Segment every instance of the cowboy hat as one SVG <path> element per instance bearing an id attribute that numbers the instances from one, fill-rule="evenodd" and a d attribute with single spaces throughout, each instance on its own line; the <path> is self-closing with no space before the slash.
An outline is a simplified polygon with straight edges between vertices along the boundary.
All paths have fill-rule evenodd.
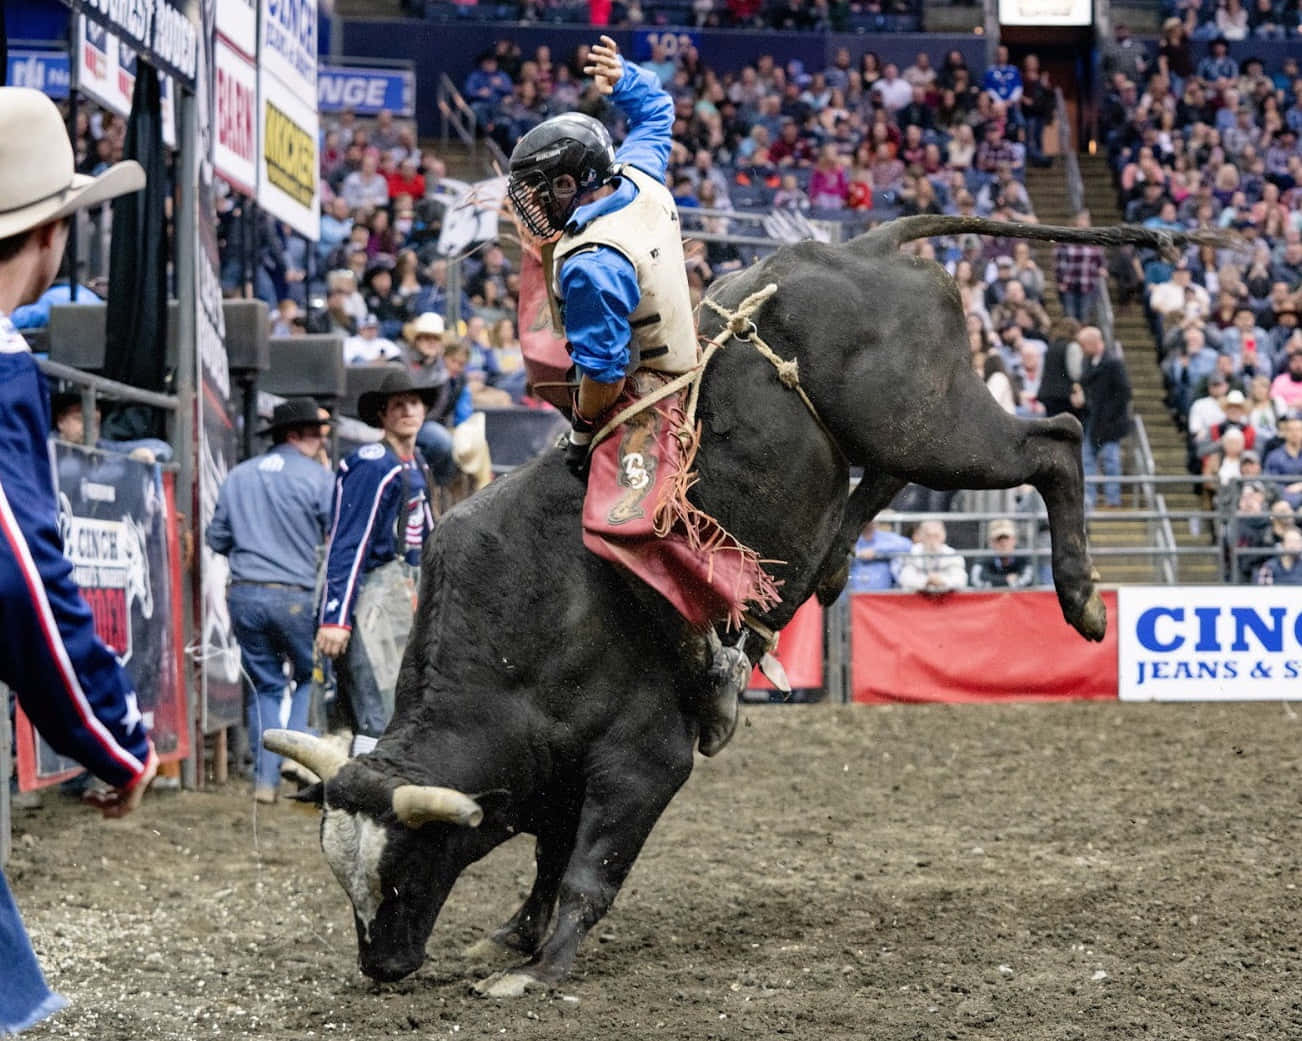
<path id="1" fill-rule="evenodd" d="M 425 312 L 407 323 L 403 329 L 403 336 L 408 341 L 413 343 L 419 335 L 443 336 L 445 332 L 445 323 L 443 317 L 434 312 Z"/>
<path id="2" fill-rule="evenodd" d="M 456 426 L 453 431 L 452 448 L 453 459 L 458 468 L 472 478 L 475 490 L 479 490 L 491 482 L 493 475 L 490 450 L 486 437 L 486 415 L 482 412 L 474 412 L 469 418 Z"/>
<path id="3" fill-rule="evenodd" d="M 47 223 L 63 219 L 75 211 L 145 187 L 145 172 L 135 160 L 117 163 L 95 178 L 75 173 L 73 152 L 63 120 L 53 102 L 38 90 L 19 87 L 0 87 L 0 239 L 11 237 Z"/>
<path id="4" fill-rule="evenodd" d="M 367 425 L 379 428 L 382 424 L 380 417 L 390 397 L 398 394 L 413 393 L 418 395 L 427 409 L 433 406 L 439 395 L 441 387 L 435 386 L 416 387 L 409 373 L 402 369 L 395 368 L 385 374 L 378 388 L 362 393 L 358 400 L 358 417 Z"/>
<path id="5" fill-rule="evenodd" d="M 284 428 L 303 426 L 313 426 L 326 425 L 329 421 L 320 419 L 317 402 L 309 396 L 289 399 L 275 406 L 270 423 L 256 432 L 258 436 L 264 436 Z"/>

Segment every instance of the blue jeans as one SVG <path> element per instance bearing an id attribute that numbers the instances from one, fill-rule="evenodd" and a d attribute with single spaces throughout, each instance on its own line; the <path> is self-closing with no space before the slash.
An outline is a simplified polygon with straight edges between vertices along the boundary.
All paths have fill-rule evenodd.
<path id="1" fill-rule="evenodd" d="M 1087 294 L 1080 290 L 1067 289 L 1059 294 L 1061 306 L 1064 314 L 1083 322 L 1092 321 L 1095 309 L 1095 293 Z"/>
<path id="2" fill-rule="evenodd" d="M 447 486 L 458 472 L 453 456 L 453 440 L 452 433 L 447 427 L 435 421 L 426 421 L 417 434 L 416 442 L 423 455 L 435 481 L 440 485 Z"/>
<path id="3" fill-rule="evenodd" d="M 315 625 L 314 595 L 312 591 L 253 584 L 232 583 L 227 595 L 233 631 L 241 650 L 243 668 L 251 684 L 247 713 L 250 747 L 255 759 L 255 785 L 273 788 L 278 783 L 281 757 L 262 748 L 261 736 L 264 730 L 281 727 L 282 704 L 287 685 L 284 665 L 289 662 L 292 682 L 288 729 L 306 731 L 311 695 Z"/>
<path id="4" fill-rule="evenodd" d="M 1121 462 L 1120 443 L 1116 441 L 1106 441 L 1096 446 L 1087 430 L 1082 446 L 1083 466 L 1086 477 L 1098 474 L 1101 464 L 1101 475 L 1107 477 L 1119 477 L 1121 473 Z M 1108 506 L 1121 506 L 1121 484 L 1115 480 L 1103 483 L 1104 500 Z M 1085 507 L 1087 511 L 1094 507 L 1098 488 L 1098 484 L 1087 484 L 1085 490 Z"/>

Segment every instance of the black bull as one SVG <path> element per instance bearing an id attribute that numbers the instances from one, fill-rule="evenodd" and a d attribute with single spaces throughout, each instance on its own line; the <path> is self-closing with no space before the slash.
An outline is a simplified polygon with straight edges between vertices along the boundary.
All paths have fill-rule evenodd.
<path id="1" fill-rule="evenodd" d="M 535 884 L 523 907 L 491 937 L 492 945 L 526 956 L 526 963 L 480 983 L 481 993 L 508 995 L 564 977 L 586 932 L 606 913 L 654 824 L 691 771 L 697 726 L 691 706 L 702 685 L 706 648 L 665 602 L 583 548 L 579 521 L 583 490 L 554 450 L 486 488 L 446 515 L 426 546 L 417 618 L 398 679 L 395 717 L 372 753 L 344 763 L 321 742 L 282 731 L 267 734 L 267 742 L 322 774 L 322 851 L 353 903 L 362 971 L 384 981 L 416 971 L 442 905 L 462 869 L 521 831 L 537 836 Z M 819 419 L 748 342 L 729 338 L 704 376 L 698 415 L 702 425 L 695 502 L 771 564 L 783 600 L 760 620 L 778 630 L 812 593 L 829 603 L 844 585 L 850 548 L 861 527 L 909 480 L 937 489 L 1036 486 L 1048 506 L 1055 587 L 1065 618 L 1087 639 L 1100 640 L 1107 626 L 1085 543 L 1080 424 L 1070 415 L 1030 421 L 1005 414 L 970 367 L 964 318 L 954 282 L 936 263 L 898 253 L 899 244 L 916 238 L 971 232 L 1029 238 L 1170 247 L 1183 239 L 1140 228 L 1066 229 L 944 217 L 916 217 L 892 222 L 843 246 L 792 245 L 714 287 L 710 296 L 728 310 L 771 282 L 779 289 L 754 316 L 760 335 L 781 358 L 799 360 L 799 380 Z M 701 333 L 724 339 L 722 319 L 702 308 Z M 848 464 L 863 467 L 864 479 L 849 495 Z"/>

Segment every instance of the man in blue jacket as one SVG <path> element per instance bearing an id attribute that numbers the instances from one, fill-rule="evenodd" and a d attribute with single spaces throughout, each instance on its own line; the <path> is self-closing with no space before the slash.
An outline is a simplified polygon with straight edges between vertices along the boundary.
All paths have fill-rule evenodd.
<path id="1" fill-rule="evenodd" d="M 571 112 L 549 119 L 521 138 L 511 156 L 507 193 L 526 234 L 542 244 L 547 287 L 579 377 L 565 454 L 568 467 L 585 481 L 592 438 L 623 391 L 626 377 L 643 368 L 670 374 L 685 373 L 697 363 L 698 349 L 676 205 L 665 184 L 675 103 L 652 72 L 623 62 L 610 36 L 591 48 L 587 72 L 628 118 L 629 134 L 617 153 L 605 126 L 589 116 Z M 702 754 L 714 755 L 728 742 L 736 725 L 737 700 L 750 674 L 749 660 L 739 647 L 715 647 L 708 701 L 700 709 Z"/>
<path id="2" fill-rule="evenodd" d="M 369 752 L 392 716 L 397 675 L 414 616 L 415 579 L 424 540 L 433 529 L 430 472 L 416 446 L 417 435 L 440 390 L 436 387 L 417 387 L 407 371 L 397 369 L 386 375 L 379 388 L 360 395 L 357 414 L 367 424 L 384 429 L 383 440 L 362 446 L 341 462 L 335 486 L 334 519 L 327 550 L 326 575 L 316 637 L 317 650 L 339 661 L 336 672 L 342 711 L 351 712 L 351 720 L 332 720 L 332 729 L 341 730 L 346 722 L 354 732 L 353 754 Z"/>
<path id="3" fill-rule="evenodd" d="M 37 300 L 56 277 L 75 211 L 144 187 L 144 171 L 134 162 L 119 163 L 95 178 L 75 174 L 73 153 L 59 111 L 45 95 L 32 89 L 5 87 L 0 88 L 0 682 L 10 687 L 37 730 L 58 753 L 75 759 L 112 787 L 95 798 L 104 816 L 122 817 L 136 808 L 156 771 L 157 761 L 131 681 L 114 655 L 96 636 L 91 611 L 75 586 L 59 535 L 57 506 L 47 444 L 50 425 L 48 389 L 39 368 L 8 316 L 18 307 Z M 0 1034 L 26 1029 L 63 1006 L 63 1000 L 47 990 L 8 888 L 0 874 Z"/>

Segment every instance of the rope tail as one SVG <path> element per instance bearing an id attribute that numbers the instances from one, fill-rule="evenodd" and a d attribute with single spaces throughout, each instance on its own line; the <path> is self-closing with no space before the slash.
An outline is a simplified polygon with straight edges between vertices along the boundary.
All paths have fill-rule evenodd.
<path id="1" fill-rule="evenodd" d="M 1231 248 L 1243 243 L 1239 236 L 1227 231 L 1203 229 L 1177 232 L 1128 224 L 1092 228 L 1082 228 L 1000 221 L 955 215 L 918 215 L 889 221 L 851 240 L 848 245 L 854 249 L 876 253 L 893 252 L 904 243 L 924 238 L 970 234 L 1056 242 L 1112 246 L 1133 245 L 1153 248 L 1168 256 L 1188 245 L 1209 245 L 1219 248 Z"/>

